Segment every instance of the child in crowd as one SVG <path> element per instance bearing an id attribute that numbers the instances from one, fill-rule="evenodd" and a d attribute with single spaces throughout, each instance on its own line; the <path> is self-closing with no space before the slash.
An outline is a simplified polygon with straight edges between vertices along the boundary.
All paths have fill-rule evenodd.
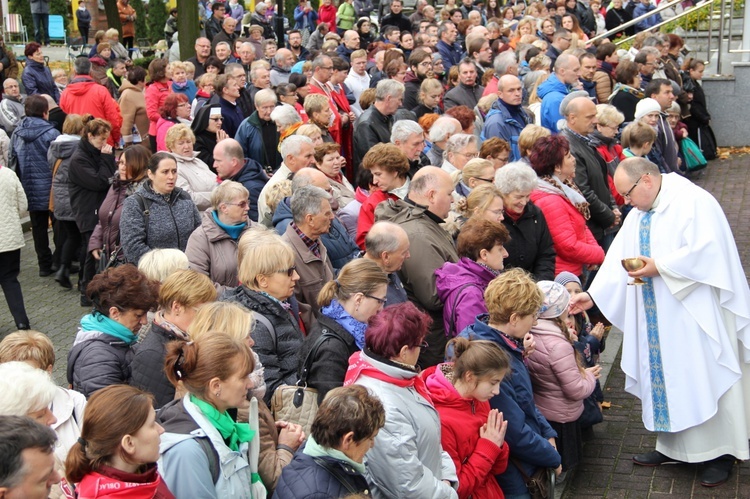
<path id="1" fill-rule="evenodd" d="M 624 148 L 623 153 L 627 158 L 634 157 L 646 157 L 651 151 L 657 135 L 655 130 L 650 126 L 640 121 L 636 121 L 631 123 L 623 130 L 621 142 Z"/>

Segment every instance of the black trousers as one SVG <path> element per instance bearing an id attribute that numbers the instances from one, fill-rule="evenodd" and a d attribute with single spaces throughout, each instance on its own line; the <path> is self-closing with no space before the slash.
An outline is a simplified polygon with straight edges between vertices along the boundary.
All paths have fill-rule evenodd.
<path id="1" fill-rule="evenodd" d="M 50 213 L 48 209 L 43 211 L 29 211 L 32 228 L 32 235 L 36 254 L 40 271 L 50 271 L 53 259 L 49 244 L 48 232 L 50 219 Z"/>
<path id="2" fill-rule="evenodd" d="M 24 304 L 21 286 L 18 280 L 18 276 L 20 272 L 21 250 L 17 249 L 9 252 L 0 252 L 0 285 L 5 296 L 6 301 L 17 327 L 22 324 L 28 325 L 29 321 Z"/>
<path id="3" fill-rule="evenodd" d="M 81 234 L 75 221 L 61 220 L 57 220 L 57 226 L 60 232 L 65 235 L 60 239 L 64 239 L 60 253 L 60 264 L 67 266 L 70 266 L 72 261 L 77 258 L 80 258 L 79 254 L 81 249 Z"/>
<path id="4" fill-rule="evenodd" d="M 96 261 L 88 250 L 87 250 L 90 238 L 93 232 L 94 231 L 80 232 L 81 240 L 79 262 L 81 262 L 79 274 L 79 287 L 82 295 L 85 295 L 86 286 L 93 278 L 96 273 Z"/>

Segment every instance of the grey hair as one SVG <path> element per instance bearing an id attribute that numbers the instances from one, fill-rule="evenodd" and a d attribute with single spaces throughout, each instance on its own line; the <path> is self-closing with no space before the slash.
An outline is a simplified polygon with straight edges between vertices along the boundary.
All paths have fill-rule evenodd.
<path id="1" fill-rule="evenodd" d="M 579 62 L 577 57 L 571 54 L 564 53 L 559 56 L 555 62 L 554 67 L 554 72 L 557 73 L 561 69 L 568 69 L 573 61 Z"/>
<path id="2" fill-rule="evenodd" d="M 471 143 L 476 143 L 477 139 L 476 135 L 470 134 L 459 133 L 454 135 L 449 138 L 444 151 L 444 158 L 447 157 L 447 153 L 459 151 Z"/>
<path id="3" fill-rule="evenodd" d="M 538 177 L 535 171 L 526 163 L 522 161 L 517 161 L 508 164 L 498 170 L 495 174 L 495 185 L 503 196 L 508 195 L 514 192 L 531 192 L 538 184 Z"/>
<path id="4" fill-rule="evenodd" d="M 319 56 L 315 58 L 312 62 L 312 68 L 313 72 L 317 69 L 325 65 L 325 61 L 327 60 L 331 60 L 331 57 L 326 55 L 319 55 Z"/>
<path id="5" fill-rule="evenodd" d="M 235 19 L 230 16 L 225 16 L 222 22 L 222 26 L 224 26 L 227 22 L 229 20 L 235 20 L 236 22 L 236 19 Z"/>
<path id="6" fill-rule="evenodd" d="M 295 108 L 288 104 L 283 104 L 276 107 L 271 113 L 270 118 L 280 127 L 289 126 L 302 121 Z"/>
<path id="7" fill-rule="evenodd" d="M 251 65 L 250 73 L 249 75 L 252 82 L 258 77 L 257 71 L 263 69 L 270 71 L 270 67 L 267 62 L 268 61 L 262 60 L 254 61 Z M 255 64 L 257 63 L 265 63 L 263 64 Z"/>
<path id="8" fill-rule="evenodd" d="M 244 185 L 238 182 L 229 180 L 223 180 L 211 193 L 211 204 L 214 210 L 218 210 L 221 204 L 230 202 L 232 200 L 237 197 L 243 196 L 245 199 L 249 199 L 249 191 L 244 186 Z"/>
<path id="9" fill-rule="evenodd" d="M 296 156 L 300 154 L 301 150 L 303 144 L 313 145 L 313 141 L 308 137 L 301 135 L 292 135 L 284 140 L 281 145 L 281 150 L 280 150 L 282 157 L 285 161 L 286 156 Z"/>
<path id="10" fill-rule="evenodd" d="M 38 449 L 48 455 L 54 451 L 57 436 L 52 429 L 33 420 L 25 415 L 19 416 L 12 415 L 0 416 L 0 455 L 2 459 L 2 467 L 0 467 L 0 488 L 13 489 L 21 484 L 29 471 L 24 461 L 22 453 L 27 449 Z"/>
<path id="11" fill-rule="evenodd" d="M 323 200 L 330 200 L 331 196 L 324 190 L 319 187 L 311 185 L 307 185 L 293 192 L 290 203 L 293 219 L 295 223 L 302 223 L 307 214 L 315 215 L 319 214 L 321 210 L 321 204 Z"/>
<path id="12" fill-rule="evenodd" d="M 374 224 L 366 236 L 365 241 L 366 252 L 370 254 L 376 258 L 380 258 L 383 252 L 395 252 L 400 246 L 399 234 L 404 232 L 402 228 L 397 224 L 386 221 L 381 221 Z M 386 228 L 389 230 L 376 230 L 376 228 Z"/>
<path id="13" fill-rule="evenodd" d="M 644 54 L 644 57 L 645 56 L 649 54 L 654 55 L 657 60 L 661 58 L 661 53 L 659 49 L 653 46 L 645 46 L 638 52 Z"/>
<path id="14" fill-rule="evenodd" d="M 421 126 L 415 121 L 403 119 L 398 121 L 393 125 L 390 140 L 394 144 L 398 141 L 403 142 L 407 140 L 411 135 L 418 134 L 421 136 L 424 132 Z"/>
<path id="15" fill-rule="evenodd" d="M 384 101 L 389 96 L 394 98 L 403 95 L 405 88 L 404 84 L 392 79 L 385 79 L 380 81 L 379 81 L 376 87 L 376 101 Z"/>
<path id="16" fill-rule="evenodd" d="M 67 74 L 65 70 L 60 68 L 52 69 L 51 73 L 54 79 L 55 78 L 61 75 L 65 75 Z M 119 59 L 113 62 L 113 64 L 119 62 L 124 64 L 125 63 L 121 60 Z"/>
<path id="17" fill-rule="evenodd" d="M 439 39 L 443 37 L 441 36 L 448 31 L 448 27 L 451 25 L 455 26 L 454 22 L 446 21 L 440 24 L 437 35 Z"/>
<path id="18" fill-rule="evenodd" d="M 451 117 L 443 116 L 438 118 L 430 129 L 429 134 L 429 140 L 434 143 L 443 141 L 454 133 L 456 129 L 455 124 L 459 122 L 459 130 L 460 128 L 460 122 Z"/>
<path id="19" fill-rule="evenodd" d="M 261 104 L 266 103 L 272 102 L 275 104 L 277 101 L 277 97 L 275 91 L 269 88 L 265 89 L 262 89 L 257 92 L 254 98 L 254 102 L 257 109 Z"/>
<path id="20" fill-rule="evenodd" d="M 496 22 L 488 22 L 486 26 L 486 27 L 488 30 L 489 31 L 500 30 L 500 25 Z"/>
<path id="21" fill-rule="evenodd" d="M 512 51 L 505 51 L 496 56 L 493 62 L 493 67 L 495 71 L 495 75 L 499 78 L 507 73 L 509 68 L 514 65 L 518 63 L 515 53 Z"/>
<path id="22" fill-rule="evenodd" d="M 25 362 L 13 361 L 0 364 L 0 393 L 4 394 L 0 402 L 0 415 L 7 416 L 26 416 L 31 413 L 42 410 L 50 405 L 56 394 L 57 388 L 47 372 L 32 366 Z"/>
<path id="23" fill-rule="evenodd" d="M 76 58 L 74 62 L 74 68 L 75 74 L 80 75 L 88 75 L 91 69 L 91 64 L 90 60 L 86 57 L 81 56 Z"/>
<path id="24" fill-rule="evenodd" d="M 664 43 L 662 39 L 659 38 L 661 37 L 655 36 L 649 36 L 642 42 L 642 46 L 641 50 L 646 47 L 663 47 Z"/>
<path id="25" fill-rule="evenodd" d="M 561 103 L 559 107 L 559 111 L 562 116 L 567 117 L 569 113 L 569 105 L 571 101 L 579 97 L 590 98 L 590 96 L 587 91 L 583 90 L 578 90 L 572 92 L 565 96 Z"/>
<path id="26" fill-rule="evenodd" d="M 236 70 L 239 69 L 244 71 L 244 69 L 242 65 L 238 63 L 229 63 L 224 66 L 224 74 L 230 75 L 231 77 L 231 73 Z"/>
<path id="27" fill-rule="evenodd" d="M 226 46 L 231 52 L 231 45 L 227 42 L 222 41 L 218 42 L 214 48 L 214 49 L 220 45 L 226 45 Z"/>

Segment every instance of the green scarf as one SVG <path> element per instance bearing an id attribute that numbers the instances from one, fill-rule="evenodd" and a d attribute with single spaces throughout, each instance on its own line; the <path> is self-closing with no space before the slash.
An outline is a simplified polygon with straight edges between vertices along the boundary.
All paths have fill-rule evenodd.
<path id="1" fill-rule="evenodd" d="M 311 434 L 307 439 L 303 453 L 312 457 L 320 457 L 324 456 L 345 462 L 352 466 L 355 470 L 364 475 L 366 470 L 365 465 L 354 461 L 347 456 L 342 452 L 336 449 L 324 447 L 318 444 Z"/>
<path id="2" fill-rule="evenodd" d="M 133 345 L 137 340 L 137 335 L 120 323 L 104 315 L 97 311 L 93 313 L 85 315 L 80 322 L 81 327 L 83 331 L 98 331 L 120 339 L 128 345 Z"/>
<path id="3" fill-rule="evenodd" d="M 257 431 L 251 429 L 247 423 L 236 423 L 227 412 L 220 413 L 214 406 L 190 394 L 190 401 L 195 404 L 209 421 L 219 432 L 232 451 L 239 451 L 240 444 L 251 441 Z"/>

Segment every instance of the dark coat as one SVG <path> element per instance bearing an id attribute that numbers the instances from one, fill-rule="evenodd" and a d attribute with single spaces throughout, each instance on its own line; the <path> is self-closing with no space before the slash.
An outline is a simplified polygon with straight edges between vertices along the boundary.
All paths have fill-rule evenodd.
<path id="1" fill-rule="evenodd" d="M 22 76 L 22 81 L 27 95 L 44 94 L 51 96 L 58 104 L 60 101 L 60 92 L 55 83 L 50 70 L 47 66 L 30 59 L 27 59 L 25 67 Z"/>
<path id="2" fill-rule="evenodd" d="M 15 157 L 18 161 L 17 173 L 24 188 L 28 201 L 28 211 L 45 211 L 49 209 L 49 198 L 52 185 L 52 172 L 47 161 L 47 152 L 51 144 L 59 135 L 53 124 L 41 118 L 35 117 L 24 117 L 12 133 L 9 153 L 9 157 Z"/>
<path id="3" fill-rule="evenodd" d="M 67 361 L 67 380 L 73 389 L 88 397 L 99 389 L 115 384 L 126 384 L 131 375 L 129 366 L 132 353 L 131 347 L 122 340 L 98 331 L 79 331 L 74 344 L 68 354 Z"/>
<path id="4" fill-rule="evenodd" d="M 248 215 L 252 221 L 258 221 L 258 210 L 257 201 L 263 188 L 269 180 L 268 176 L 265 172 L 260 163 L 248 156 L 242 169 L 234 176 L 229 179 L 240 183 L 249 191 L 249 210 Z"/>
<path id="5" fill-rule="evenodd" d="M 283 469 L 272 499 L 335 498 L 341 498 L 350 495 L 349 490 L 335 477 L 327 470 L 315 462 L 314 458 L 306 454 L 300 449 L 295 455 L 294 459 Z M 370 493 L 366 479 L 349 464 L 326 456 L 318 458 L 323 460 L 331 466 L 339 469 L 339 473 L 343 476 L 353 489 L 369 497 Z"/>
<path id="6" fill-rule="evenodd" d="M 315 344 L 325 331 L 336 336 L 338 338 L 325 338 L 317 349 L 317 356 L 311 359 L 312 364 L 307 379 L 308 386 L 318 390 L 318 399 L 321 403 L 328 391 L 343 385 L 344 380 L 348 366 L 349 357 L 359 350 L 352 335 L 346 329 L 333 319 L 321 314 L 316 323 L 306 338 L 300 350 L 298 375 L 300 377 L 305 360 Z"/>
<path id="7" fill-rule="evenodd" d="M 217 102 L 220 106 L 223 119 L 222 125 L 222 129 L 226 132 L 229 137 L 235 137 L 237 131 L 244 118 L 244 116 L 241 109 L 237 103 L 232 103 L 223 98 L 219 97 Z M 209 104 L 213 103 L 214 99 L 211 99 L 204 107 L 208 106 Z"/>
<path id="8" fill-rule="evenodd" d="M 403 97 L 402 107 L 406 109 L 413 110 L 420 105 L 419 98 L 422 80 L 410 70 L 407 71 L 404 82 L 405 89 Z"/>
<path id="9" fill-rule="evenodd" d="M 59 137 L 51 143 L 47 152 L 48 166 L 52 172 L 58 159 L 62 160 L 59 165 L 55 174 L 52 180 L 52 184 L 54 203 L 54 215 L 57 220 L 74 221 L 75 219 L 71 206 L 69 191 L 68 174 L 70 166 L 70 161 L 72 156 L 78 147 L 80 136 L 64 135 Z"/>
<path id="10" fill-rule="evenodd" d="M 164 371 L 167 342 L 181 339 L 171 331 L 159 325 L 154 320 L 150 325 L 148 333 L 143 341 L 135 346 L 130 366 L 131 375 L 128 384 L 152 394 L 154 398 L 154 406 L 157 410 L 173 400 L 175 396 L 175 388 L 168 380 Z"/>
<path id="11" fill-rule="evenodd" d="M 117 169 L 114 156 L 110 154 L 102 154 L 100 150 L 96 148 L 84 138 L 78 143 L 78 148 L 73 154 L 69 171 L 69 189 L 71 205 L 79 230 L 83 233 L 93 231 L 98 221 L 97 213 L 110 187 L 110 180 Z"/>
<path id="12" fill-rule="evenodd" d="M 635 110 L 638 103 L 643 97 L 643 95 L 639 90 L 633 89 L 630 87 L 620 87 L 620 89 L 609 98 L 609 103 L 618 109 L 625 116 L 625 122 L 630 122 L 635 120 Z"/>
<path id="13" fill-rule="evenodd" d="M 520 149 L 518 143 L 518 138 L 522 130 L 529 124 L 533 124 L 533 121 L 522 107 L 518 105 L 518 111 L 513 110 L 506 104 L 502 100 L 498 99 L 492 106 L 485 118 L 485 123 L 481 134 L 483 141 L 488 138 L 497 137 L 506 141 L 511 146 L 510 161 L 517 161 L 521 159 Z"/>
<path id="14" fill-rule="evenodd" d="M 552 238 L 545 217 L 539 208 L 532 202 L 528 202 L 523 213 L 517 222 L 510 217 L 505 215 L 503 223 L 508 230 L 511 238 L 505 247 L 509 255 L 504 261 L 504 267 L 509 268 L 514 267 L 521 268 L 533 274 L 535 280 L 554 280 L 556 255 Z"/>
<path id="15" fill-rule="evenodd" d="M 373 105 L 358 117 L 354 124 L 353 148 L 355 169 L 358 167 L 367 152 L 378 143 L 386 143 L 390 142 L 391 129 L 394 121 L 392 116 L 385 116 Z"/>
<path id="16" fill-rule="evenodd" d="M 194 150 L 199 153 L 198 158 L 206 164 L 211 170 L 215 172 L 213 165 L 213 151 L 216 145 L 216 134 L 207 130 L 210 114 L 211 107 L 218 107 L 218 103 L 212 106 L 207 103 L 197 111 L 193 121 L 191 127 L 196 137 L 196 142 L 194 146 Z"/>
<path id="17" fill-rule="evenodd" d="M 96 249 L 103 249 L 105 255 L 109 255 L 118 248 L 120 247 L 120 222 L 122 211 L 122 206 L 126 197 L 135 192 L 146 179 L 142 179 L 138 182 L 121 180 L 117 174 L 112 181 L 112 185 L 100 207 L 97 214 L 99 220 L 97 225 L 89 240 L 89 251 Z M 124 262 L 124 256 L 120 251 L 119 260 Z"/>
<path id="18" fill-rule="evenodd" d="M 633 19 L 631 15 L 625 8 L 619 9 L 610 8 L 605 15 L 605 23 L 607 31 L 618 28 L 621 25 Z M 624 36 L 632 36 L 635 32 L 635 27 L 631 26 L 619 32 L 614 34 L 611 38 L 615 40 Z"/>
<path id="19" fill-rule="evenodd" d="M 444 107 L 446 111 L 453 107 L 464 105 L 473 111 L 476 106 L 484 91 L 484 87 L 480 85 L 475 85 L 471 87 L 461 83 L 446 93 L 444 99 Z"/>
<path id="20" fill-rule="evenodd" d="M 270 402 L 275 389 L 284 384 L 292 385 L 297 382 L 298 354 L 303 341 L 303 335 L 298 322 L 299 313 L 295 310 L 294 301 L 292 311 L 287 311 L 279 304 L 270 298 L 243 286 L 223 291 L 219 301 L 236 302 L 255 312 L 264 316 L 274 326 L 274 331 L 269 331 L 262 322 L 257 321 L 251 335 L 255 344 L 253 350 L 258 356 L 264 367 L 264 377 L 267 387 L 264 400 L 270 407 Z"/>
<path id="21" fill-rule="evenodd" d="M 412 30 L 412 24 L 408 17 L 405 16 L 402 11 L 402 13 L 396 14 L 391 13 L 382 17 L 380 24 L 380 27 L 381 33 L 385 27 L 391 25 L 398 27 L 401 33 Z"/>
<path id="22" fill-rule="evenodd" d="M 277 126 L 271 121 L 268 123 L 262 123 L 256 110 L 249 117 L 242 121 L 237 130 L 235 137 L 242 147 L 246 158 L 252 158 L 264 166 L 269 166 L 276 170 L 283 160 L 278 152 L 271 158 L 267 158 L 266 149 L 263 139 L 262 126 L 271 126 L 275 132 Z"/>

